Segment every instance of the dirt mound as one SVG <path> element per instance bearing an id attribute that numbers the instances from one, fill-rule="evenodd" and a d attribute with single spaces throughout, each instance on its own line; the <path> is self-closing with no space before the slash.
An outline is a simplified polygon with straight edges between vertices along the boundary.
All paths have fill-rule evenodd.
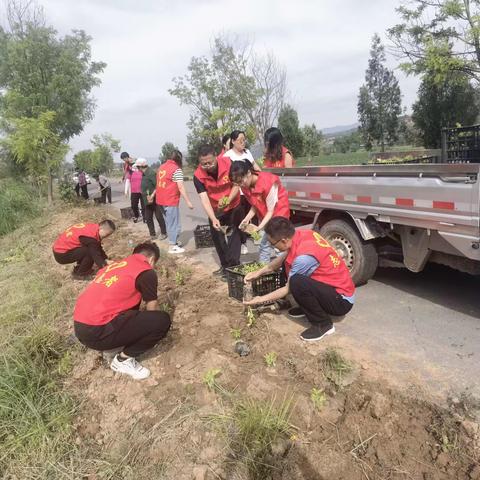
<path id="1" fill-rule="evenodd" d="M 200 265 L 193 264 L 189 259 L 172 259 L 164 255 L 158 264 L 160 303 L 173 314 L 173 327 L 167 339 L 141 361 L 152 370 L 152 377 L 143 382 L 136 382 L 117 375 L 107 368 L 95 352 L 78 352 L 70 386 L 86 400 L 76 426 L 77 443 L 91 446 L 103 463 L 89 478 L 149 479 L 156 478 L 183 480 L 271 478 L 280 480 L 287 479 L 363 480 L 368 479 L 479 479 L 478 455 L 480 433 L 477 421 L 402 392 L 378 380 L 381 368 L 377 366 L 374 376 L 348 361 L 348 352 L 334 349 L 331 339 L 314 346 L 301 344 L 296 334 L 302 327 L 275 313 L 262 313 L 249 328 L 241 304 L 228 298 L 226 285 L 215 279 Z M 247 464 L 234 439 L 239 436 L 238 402 L 246 399 L 271 405 L 270 414 L 283 400 L 293 401 L 288 429 L 280 430 L 274 443 L 267 444 L 257 465 Z M 130 232 L 127 226 L 112 245 L 119 255 L 129 249 Z M 240 356 L 235 349 L 235 342 L 240 339 L 251 349 L 248 355 Z M 259 445 L 244 444 L 243 451 L 259 451 Z"/>

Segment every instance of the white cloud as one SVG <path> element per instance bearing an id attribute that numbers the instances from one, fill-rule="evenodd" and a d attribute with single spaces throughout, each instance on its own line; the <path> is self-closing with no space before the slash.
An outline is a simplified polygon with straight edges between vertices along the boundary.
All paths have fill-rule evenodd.
<path id="1" fill-rule="evenodd" d="M 155 157 L 164 141 L 172 141 L 183 148 L 186 142 L 188 108 L 180 106 L 177 100 L 168 94 L 172 77 L 185 73 L 190 58 L 208 53 L 211 37 L 218 32 L 229 32 L 248 36 L 260 50 L 271 50 L 287 68 L 290 93 L 302 123 L 312 123 L 324 127 L 355 122 L 358 90 L 363 81 L 369 55 L 371 37 L 376 31 L 385 39 L 385 30 L 398 20 L 395 10 L 399 0 L 295 0 L 245 0 L 241 2 L 230 0 L 179 0 L 175 1 L 135 0 L 43 0 L 48 19 L 62 35 L 73 29 L 84 29 L 92 38 L 93 58 L 108 63 L 102 78 L 102 85 L 93 92 L 98 104 L 95 118 L 71 144 L 73 152 L 90 147 L 89 140 L 92 134 L 108 131 L 121 140 L 123 148 L 135 155 Z M 415 97 L 417 81 L 398 73 L 405 104 L 408 108 Z M 389 57 L 389 63 L 392 68 L 399 62 Z"/>

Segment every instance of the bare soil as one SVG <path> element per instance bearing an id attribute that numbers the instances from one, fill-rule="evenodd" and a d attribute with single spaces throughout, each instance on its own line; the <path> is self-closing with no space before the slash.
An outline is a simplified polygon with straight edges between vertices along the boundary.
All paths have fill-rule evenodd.
<path id="1" fill-rule="evenodd" d="M 294 433 L 280 445 L 273 445 L 270 460 L 272 467 L 264 477 L 276 480 L 342 480 L 407 479 L 423 480 L 480 479 L 479 455 L 480 433 L 476 407 L 458 398 L 449 406 L 441 406 L 424 396 L 421 385 L 402 385 L 384 376 L 382 365 L 362 364 L 355 355 L 343 348 L 339 352 L 353 364 L 353 370 L 336 383 L 327 378 L 322 359 L 328 346 L 340 350 L 333 336 L 315 345 L 305 345 L 297 337 L 303 326 L 274 311 L 263 312 L 253 327 L 247 327 L 243 305 L 228 297 L 227 286 L 215 278 L 200 264 L 187 257 L 172 258 L 164 254 L 158 264 L 160 303 L 166 308 L 173 307 L 173 326 L 167 338 L 141 360 L 153 373 L 148 380 L 137 382 L 113 373 L 97 352 L 78 349 L 75 354 L 75 366 L 67 387 L 85 401 L 76 421 L 77 444 L 96 452 L 110 469 L 107 477 L 98 465 L 87 478 L 203 480 L 208 479 L 250 479 L 249 474 L 236 467 L 226 438 L 221 433 L 212 418 L 229 410 L 232 398 L 253 398 L 263 400 L 293 398 L 294 406 L 291 421 Z M 128 254 L 134 244 L 144 238 L 125 223 L 119 222 L 120 227 L 115 236 L 105 242 L 106 251 L 115 258 Z M 229 395 L 209 390 L 203 382 L 203 375 L 211 368 L 221 369 L 216 381 Z M 232 329 L 241 329 L 241 339 L 251 347 L 251 353 L 243 358 L 235 352 Z M 316 409 L 310 397 L 313 387 L 326 392 L 326 406 Z M 263 355 L 276 351 L 278 358 L 275 367 L 267 367 Z M 66 214 L 56 224 L 57 231 L 70 223 L 70 215 Z M 71 325 L 63 322 L 64 331 L 71 332 Z"/>

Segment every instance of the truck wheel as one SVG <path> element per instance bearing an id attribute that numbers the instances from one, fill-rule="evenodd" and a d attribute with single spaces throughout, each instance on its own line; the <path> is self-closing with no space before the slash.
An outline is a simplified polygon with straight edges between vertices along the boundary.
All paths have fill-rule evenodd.
<path id="1" fill-rule="evenodd" d="M 374 274 L 378 265 L 378 255 L 374 244 L 363 241 L 355 230 L 350 224 L 343 220 L 331 220 L 322 226 L 319 233 L 335 248 L 339 256 L 343 258 L 349 270 L 355 285 L 361 285 L 367 282 Z"/>

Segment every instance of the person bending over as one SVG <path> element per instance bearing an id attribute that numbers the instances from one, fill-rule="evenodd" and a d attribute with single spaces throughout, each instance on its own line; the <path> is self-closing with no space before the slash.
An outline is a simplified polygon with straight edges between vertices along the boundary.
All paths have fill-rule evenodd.
<path id="1" fill-rule="evenodd" d="M 165 337 L 171 325 L 170 315 L 159 309 L 157 297 L 158 279 L 154 267 L 160 255 L 158 246 L 150 242 L 138 244 L 130 256 L 112 263 L 100 270 L 95 278 L 79 296 L 74 309 L 74 332 L 79 341 L 88 348 L 101 351 L 122 348 L 112 361 L 110 367 L 114 371 L 128 375 L 137 380 L 147 378 L 150 374 L 149 369 L 141 365 L 136 358 L 153 347 Z M 140 305 L 143 300 L 146 309 L 140 311 Z"/>
<path id="2" fill-rule="evenodd" d="M 264 229 L 272 245 L 284 253 L 258 271 L 249 273 L 245 277 L 245 281 L 249 282 L 265 274 L 273 272 L 281 268 L 283 263 L 288 280 L 286 285 L 267 295 L 255 297 L 249 301 L 244 301 L 245 305 L 254 305 L 264 302 L 277 300 L 291 293 L 298 305 L 289 311 L 290 315 L 295 318 L 306 316 L 311 324 L 309 328 L 302 332 L 300 336 L 302 340 L 310 342 L 321 340 L 324 336 L 332 334 L 336 331 L 330 316 L 341 316 L 347 314 L 353 306 L 355 299 L 355 287 L 345 262 L 338 255 L 336 251 L 319 233 L 312 230 L 296 230 L 291 222 L 283 217 L 273 217 Z"/>
<path id="3" fill-rule="evenodd" d="M 103 249 L 101 244 L 102 240 L 111 235 L 116 229 L 114 222 L 110 220 L 103 220 L 99 224 L 93 223 L 88 224 L 84 223 L 75 224 L 67 228 L 63 233 L 58 236 L 53 245 L 53 255 L 58 264 L 65 264 L 76 263 L 72 273 L 73 278 L 79 280 L 89 279 L 89 275 L 93 273 L 92 267 L 94 263 L 100 268 L 106 265 L 108 258 Z"/>

